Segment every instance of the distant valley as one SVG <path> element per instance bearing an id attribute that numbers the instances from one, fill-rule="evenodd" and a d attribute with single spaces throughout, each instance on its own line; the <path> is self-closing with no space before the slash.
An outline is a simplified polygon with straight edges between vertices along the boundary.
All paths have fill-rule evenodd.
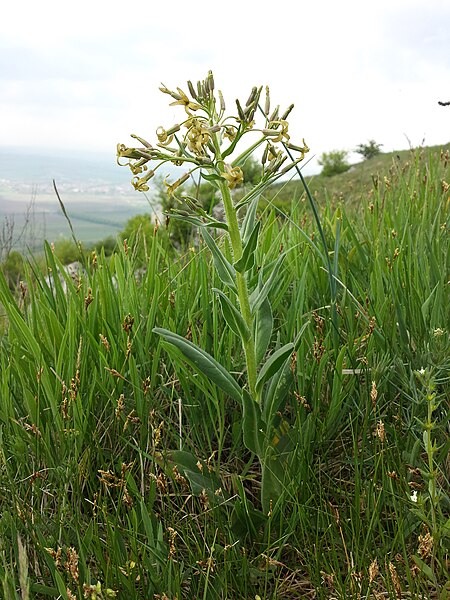
<path id="1" fill-rule="evenodd" d="M 92 242 L 119 233 L 128 219 L 137 214 L 150 213 L 155 210 L 149 197 L 134 191 L 130 184 L 131 172 L 116 165 L 114 154 L 82 156 L 63 151 L 59 152 L 42 151 L 0 147 L 0 230 L 6 222 L 14 224 L 14 229 L 19 233 L 27 219 L 34 233 L 26 243 L 35 250 L 42 246 L 44 239 L 52 241 L 70 236 L 69 226 L 61 210 L 53 186 L 54 180 L 78 239 L 84 242 Z"/>

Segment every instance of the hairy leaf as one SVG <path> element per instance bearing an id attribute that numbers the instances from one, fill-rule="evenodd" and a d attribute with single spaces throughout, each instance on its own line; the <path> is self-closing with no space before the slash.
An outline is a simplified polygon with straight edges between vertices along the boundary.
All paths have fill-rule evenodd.
<path id="1" fill-rule="evenodd" d="M 247 341 L 250 337 L 251 333 L 245 322 L 245 321 L 241 314 L 228 297 L 220 290 L 213 287 L 213 291 L 218 294 L 219 300 L 224 318 L 227 323 L 236 335 Z"/>
<path id="2" fill-rule="evenodd" d="M 255 340 L 256 360 L 258 365 L 263 359 L 268 347 L 272 333 L 273 327 L 273 319 L 271 307 L 269 300 L 266 298 L 261 304 L 255 316 Z"/>
<path id="3" fill-rule="evenodd" d="M 242 400 L 242 395 L 241 390 L 237 383 L 224 367 L 206 352 L 191 342 L 180 336 L 168 330 L 161 328 L 154 328 L 153 332 L 161 336 L 168 342 L 180 350 L 186 360 L 207 377 L 211 381 L 235 400 L 240 403 Z"/>
<path id="4" fill-rule="evenodd" d="M 294 344 L 291 342 L 280 348 L 272 354 L 263 366 L 259 374 L 256 384 L 256 392 L 259 394 L 265 382 L 269 379 L 279 370 L 282 365 L 291 354 L 294 348 Z"/>
<path id="5" fill-rule="evenodd" d="M 255 254 L 260 227 L 260 222 L 257 222 L 243 250 L 242 256 L 234 265 L 235 269 L 239 272 L 243 273 L 249 270 L 253 267 L 255 260 L 254 254 Z"/>
<path id="6" fill-rule="evenodd" d="M 218 275 L 224 284 L 234 290 L 236 289 L 235 284 L 235 279 L 236 273 L 234 268 L 225 257 L 217 245 L 215 241 L 206 229 L 203 229 L 202 235 L 213 256 L 215 267 Z"/>
<path id="7" fill-rule="evenodd" d="M 252 452 L 256 454 L 260 458 L 262 458 L 265 438 L 265 425 L 262 420 L 260 405 L 255 401 L 247 391 L 243 389 L 243 437 L 245 446 Z"/>

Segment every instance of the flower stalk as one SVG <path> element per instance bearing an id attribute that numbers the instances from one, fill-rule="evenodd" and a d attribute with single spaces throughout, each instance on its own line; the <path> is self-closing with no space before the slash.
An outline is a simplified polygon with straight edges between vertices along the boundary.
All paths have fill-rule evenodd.
<path id="1" fill-rule="evenodd" d="M 208 235 L 205 239 L 226 272 L 218 273 L 227 289 L 230 314 L 225 307 L 224 317 L 226 321 L 232 313 L 237 321 L 233 330 L 241 335 L 246 367 L 248 393 L 260 405 L 263 387 L 256 384 L 263 367 L 259 365 L 255 335 L 256 311 L 250 300 L 258 290 L 250 289 L 248 271 L 254 266 L 259 228 L 252 222 L 253 234 L 251 247 L 247 246 L 249 231 L 245 232 L 238 215 L 242 208 L 250 205 L 271 184 L 301 162 L 309 149 L 304 141 L 297 145 L 291 143 L 287 119 L 293 108 L 291 104 L 279 119 L 279 105 L 270 114 L 270 91 L 266 86 L 263 108 L 259 103 L 263 87 L 253 87 L 246 102 L 235 101 L 236 115 L 225 115 L 225 100 L 220 90 L 216 94 L 213 74 L 209 72 L 207 78 L 194 85 L 188 80 L 186 93 L 178 86 L 174 92 L 164 85 L 159 88 L 172 99 L 171 106 L 181 106 L 188 117 L 168 129 L 160 125 L 156 131 L 157 143 L 153 146 L 143 138 L 136 135 L 131 136 L 143 145 L 139 148 L 129 148 L 123 144 L 117 145 L 118 157 L 124 159 L 134 175 L 132 183 L 138 191 L 147 191 L 156 170 L 167 162 L 188 167 L 188 171 L 174 182 L 164 181 L 168 194 L 179 200 L 180 208 L 172 210 L 171 217 L 187 219 L 201 227 L 219 226 L 191 196 L 183 196 L 182 187 L 198 169 L 202 175 L 220 194 L 224 207 L 226 228 L 233 254 L 233 265 L 228 264 L 215 240 Z M 245 183 L 245 163 L 261 146 L 264 150 L 261 162 L 262 174 L 260 181 L 235 205 L 232 191 Z M 253 134 L 259 136 L 238 153 L 244 137 Z M 263 120 L 262 126 L 256 127 L 256 115 L 258 108 Z M 286 149 L 286 145 L 299 155 L 294 159 Z"/>

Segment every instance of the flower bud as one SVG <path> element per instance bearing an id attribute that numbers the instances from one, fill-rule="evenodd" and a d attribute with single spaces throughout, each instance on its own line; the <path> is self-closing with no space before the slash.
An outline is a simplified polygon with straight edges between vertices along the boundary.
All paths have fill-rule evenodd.
<path id="1" fill-rule="evenodd" d="M 279 105 L 277 105 L 277 106 L 274 110 L 272 114 L 269 118 L 269 121 L 273 121 L 277 120 L 279 111 Z"/>
<path id="2" fill-rule="evenodd" d="M 255 87 L 253 87 L 249 97 L 246 103 L 246 107 L 248 107 L 254 100 L 256 96 L 257 92 L 257 88 Z"/>
<path id="3" fill-rule="evenodd" d="M 264 165 L 267 161 L 269 147 L 267 144 L 264 149 L 263 154 L 261 160 L 261 164 Z"/>
<path id="4" fill-rule="evenodd" d="M 246 120 L 244 112 L 242 108 L 238 99 L 236 99 L 236 104 L 238 112 L 239 118 L 241 121 L 245 121 Z"/>
<path id="5" fill-rule="evenodd" d="M 286 120 L 288 116 L 294 107 L 294 104 L 291 104 L 286 110 L 284 114 L 282 115 L 281 120 Z"/>
<path id="6" fill-rule="evenodd" d="M 196 100 L 197 100 L 197 94 L 191 81 L 187 81 L 187 85 L 190 93 L 193 99 Z"/>
<path id="7" fill-rule="evenodd" d="M 266 86 L 266 94 L 264 112 L 265 116 L 267 117 L 269 113 L 270 109 L 270 95 L 269 86 Z"/>
<path id="8" fill-rule="evenodd" d="M 177 124 L 171 127 L 171 128 L 167 130 L 167 136 L 171 136 L 172 135 L 180 130 L 180 126 L 181 125 Z"/>
<path id="9" fill-rule="evenodd" d="M 221 90 L 218 91 L 218 92 L 220 104 L 220 110 L 222 113 L 225 112 L 226 108 L 225 102 Z"/>
<path id="10" fill-rule="evenodd" d="M 207 79 L 206 82 L 208 90 L 208 91 L 212 93 L 214 90 L 215 85 L 212 71 L 210 70 L 208 73 Z"/>
<path id="11" fill-rule="evenodd" d="M 140 137 L 135 134 L 131 134 L 130 138 L 131 137 L 137 140 L 144 146 L 149 149 L 153 149 L 152 148 L 151 144 L 147 142 L 147 141 Z"/>

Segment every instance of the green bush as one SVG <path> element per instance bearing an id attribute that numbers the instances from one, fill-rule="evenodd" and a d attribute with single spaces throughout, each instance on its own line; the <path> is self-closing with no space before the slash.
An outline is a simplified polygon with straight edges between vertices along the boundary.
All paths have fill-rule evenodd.
<path id="1" fill-rule="evenodd" d="M 24 259 L 22 255 L 17 251 L 11 251 L 6 258 L 1 264 L 0 267 L 10 288 L 11 289 L 15 289 L 19 282 L 23 278 L 24 264 Z"/>
<path id="2" fill-rule="evenodd" d="M 350 167 L 349 163 L 347 162 L 348 152 L 344 150 L 334 150 L 329 152 L 324 152 L 318 162 L 323 168 L 321 174 L 328 177 L 342 173 L 347 171 Z"/>
<path id="3" fill-rule="evenodd" d="M 380 149 L 383 144 L 376 143 L 375 140 L 369 140 L 367 144 L 359 144 L 355 150 L 355 152 L 362 155 L 364 159 L 369 159 L 381 153 Z"/>

